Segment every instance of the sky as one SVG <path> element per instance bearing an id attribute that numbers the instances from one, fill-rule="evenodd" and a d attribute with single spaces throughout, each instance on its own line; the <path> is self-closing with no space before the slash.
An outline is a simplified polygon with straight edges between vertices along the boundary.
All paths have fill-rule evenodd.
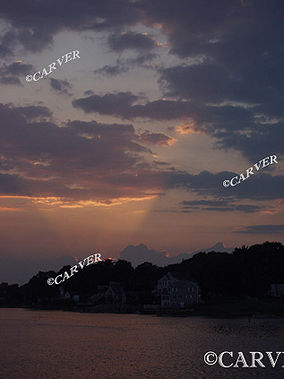
<path id="1" fill-rule="evenodd" d="M 14 1 L 2 0 L 0 14 L 0 246 L 2 272 L 13 271 L 13 262 L 49 262 L 65 256 L 84 257 L 99 249 L 104 258 L 117 257 L 126 246 L 143 244 L 156 251 L 172 256 L 211 246 L 221 240 L 225 246 L 232 247 L 272 241 L 283 242 L 284 222 L 283 180 L 284 60 L 284 3 L 280 0 L 176 0 L 106 0 Z M 223 182 L 241 174 L 264 158 L 277 155 L 277 162 L 253 171 L 253 175 L 235 186 L 224 187 Z M 80 57 L 63 64 L 38 81 L 26 81 L 26 76 L 39 72 L 66 54 L 77 50 Z"/>

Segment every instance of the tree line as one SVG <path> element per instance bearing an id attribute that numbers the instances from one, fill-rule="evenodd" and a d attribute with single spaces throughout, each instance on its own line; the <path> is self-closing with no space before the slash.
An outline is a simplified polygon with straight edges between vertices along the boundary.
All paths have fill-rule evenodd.
<path id="1" fill-rule="evenodd" d="M 49 286 L 47 282 L 47 278 L 56 276 L 70 270 L 70 266 L 65 266 L 57 272 L 51 271 L 38 273 L 25 284 L 21 286 L 2 283 L 0 287 L 0 298 L 3 305 L 31 305 L 39 301 L 45 304 L 55 304 L 59 296 L 60 287 L 72 294 L 80 294 L 80 301 L 84 301 L 97 292 L 100 286 L 106 285 L 110 282 L 119 282 L 124 291 L 132 296 L 134 302 L 148 304 L 154 301 L 152 292 L 158 280 L 169 271 L 181 273 L 186 279 L 195 281 L 200 285 L 202 297 L 205 302 L 217 296 L 222 297 L 232 296 L 236 297 L 249 296 L 259 298 L 266 296 L 271 284 L 276 283 L 284 283 L 284 246 L 279 242 L 264 242 L 266 243 L 236 248 L 233 253 L 215 252 L 200 252 L 178 264 L 169 265 L 165 267 L 160 267 L 146 262 L 134 268 L 129 261 L 121 260 L 106 260 L 86 267 L 75 275 L 61 284 Z"/>

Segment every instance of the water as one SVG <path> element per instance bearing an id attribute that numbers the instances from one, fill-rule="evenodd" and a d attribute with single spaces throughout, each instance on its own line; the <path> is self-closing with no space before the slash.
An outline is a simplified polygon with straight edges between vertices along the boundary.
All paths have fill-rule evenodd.
<path id="1" fill-rule="evenodd" d="M 23 379 L 75 378 L 120 379 L 142 378 L 177 379 L 268 378 L 284 378 L 284 368 L 280 368 L 284 361 L 284 355 L 278 359 L 283 361 L 277 368 L 222 368 L 218 366 L 207 366 L 203 361 L 203 354 L 210 350 L 219 353 L 226 350 L 235 352 L 242 351 L 246 354 L 250 351 L 283 351 L 284 319 L 255 319 L 249 324 L 247 319 L 228 320 L 220 319 L 208 319 L 199 317 L 185 318 L 171 318 L 141 315 L 107 314 L 86 314 L 57 311 L 37 311 L 21 309 L 0 309 L 0 378 Z"/>

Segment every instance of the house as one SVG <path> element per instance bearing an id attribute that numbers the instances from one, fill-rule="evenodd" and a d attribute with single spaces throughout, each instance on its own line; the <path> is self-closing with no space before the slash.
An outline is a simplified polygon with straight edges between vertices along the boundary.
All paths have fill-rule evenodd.
<path id="1" fill-rule="evenodd" d="M 160 298 L 162 308 L 183 308 L 191 306 L 193 304 L 200 303 L 201 298 L 199 285 L 194 281 L 186 279 L 179 273 L 169 272 L 158 281 L 153 293 Z"/>
<path id="2" fill-rule="evenodd" d="M 271 284 L 270 286 L 269 295 L 273 297 L 284 297 L 284 284 L 282 283 L 279 283 L 275 284 Z"/>
<path id="3" fill-rule="evenodd" d="M 91 295 L 90 301 L 94 304 L 111 304 L 117 307 L 118 307 L 122 306 L 126 304 L 126 296 L 125 292 L 121 286 L 119 282 L 109 282 L 109 285 L 99 286 L 98 287 L 98 292 L 92 296 Z"/>
<path id="4" fill-rule="evenodd" d="M 111 304 L 118 306 L 124 305 L 126 302 L 126 295 L 124 291 L 119 282 L 109 282 L 109 285 L 105 293 L 105 295 L 106 303 Z"/>
<path id="5" fill-rule="evenodd" d="M 60 285 L 59 290 L 60 291 L 59 298 L 62 300 L 71 300 L 76 303 L 78 303 L 80 300 L 80 295 L 78 293 L 74 294 L 70 293 L 70 291 L 66 290 L 61 286 Z"/>
<path id="6" fill-rule="evenodd" d="M 60 299 L 69 300 L 71 299 L 71 295 L 69 291 L 65 290 L 64 287 L 60 286 L 59 288 L 60 294 Z"/>

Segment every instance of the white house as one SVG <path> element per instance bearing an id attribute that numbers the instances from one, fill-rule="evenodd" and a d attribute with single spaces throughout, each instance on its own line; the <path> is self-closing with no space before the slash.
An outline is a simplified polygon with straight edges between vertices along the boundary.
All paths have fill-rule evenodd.
<path id="1" fill-rule="evenodd" d="M 271 283 L 269 292 L 270 296 L 275 297 L 284 297 L 284 285 L 283 283 L 279 283 L 277 284 L 272 284 Z"/>
<path id="2" fill-rule="evenodd" d="M 61 286 L 59 287 L 60 295 L 60 299 L 68 300 L 72 299 L 75 302 L 79 302 L 80 300 L 80 295 L 78 294 L 72 294 L 68 291 L 66 290 Z"/>
<path id="3" fill-rule="evenodd" d="M 183 308 L 188 307 L 193 304 L 200 303 L 201 297 L 201 293 L 199 285 L 196 282 L 185 279 L 179 273 L 175 273 L 169 272 L 159 280 L 153 292 L 156 296 L 160 297 L 161 303 L 161 308 Z"/>
<path id="4" fill-rule="evenodd" d="M 112 304 L 116 306 L 121 306 L 126 304 L 126 296 L 125 292 L 121 286 L 119 282 L 109 282 L 109 285 L 99 286 L 99 292 L 90 297 L 90 301 L 95 304 L 96 303 Z"/>

